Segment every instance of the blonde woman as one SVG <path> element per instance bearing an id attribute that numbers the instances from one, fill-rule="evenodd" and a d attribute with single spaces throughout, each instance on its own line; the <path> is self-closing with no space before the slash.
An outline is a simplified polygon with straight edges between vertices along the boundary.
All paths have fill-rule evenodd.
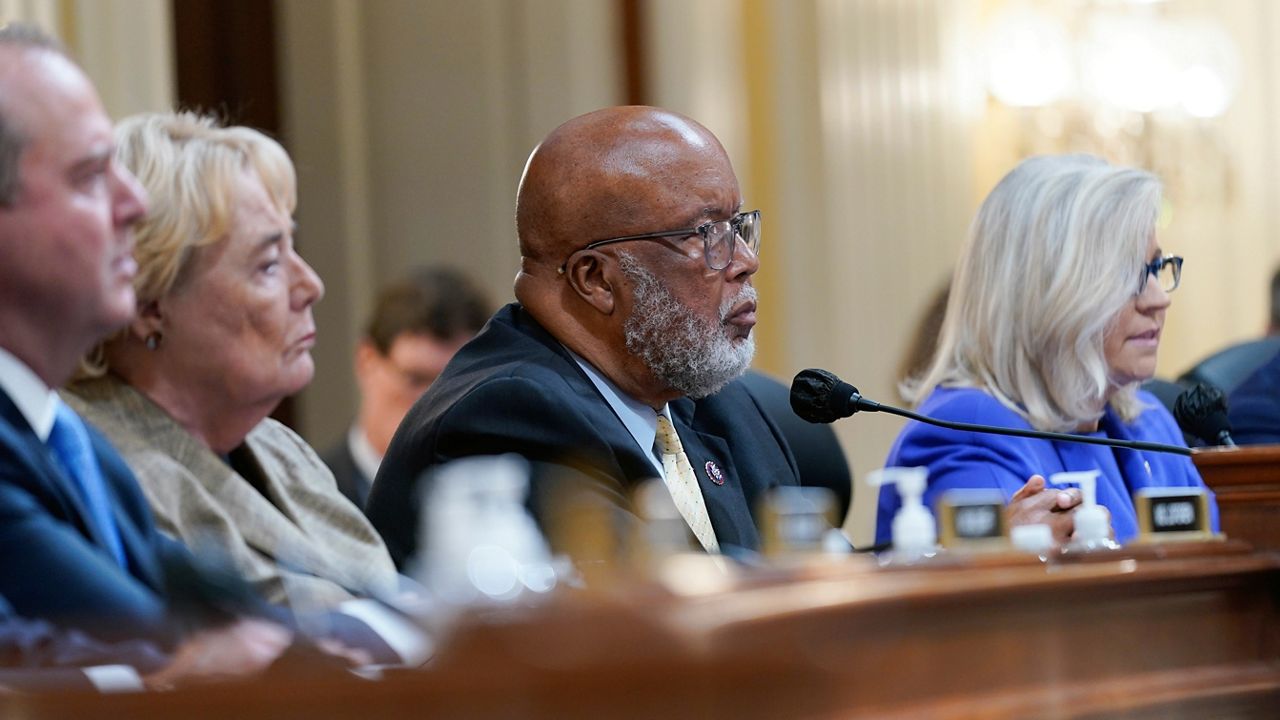
<path id="1" fill-rule="evenodd" d="M 315 330 L 311 309 L 324 293 L 320 279 L 298 253 L 293 241 L 294 167 L 282 147 L 265 135 L 245 127 L 220 127 L 214 120 L 188 113 L 140 115 L 125 120 L 116 128 L 117 161 L 136 175 L 148 191 L 152 209 L 136 230 L 136 316 L 126 329 L 105 342 L 85 376 L 73 386 L 68 402 L 107 434 L 140 481 L 161 529 L 200 551 L 212 550 L 229 558 L 269 601 L 310 608 L 332 608 L 359 595 L 386 596 L 396 591 L 399 579 L 383 542 L 359 510 L 341 495 L 331 474 L 304 440 L 268 416 L 282 399 L 303 389 L 312 380 Z"/>
<path id="2" fill-rule="evenodd" d="M 1164 254 L 1154 230 L 1162 195 L 1158 180 L 1145 171 L 1111 165 L 1089 155 L 1029 158 L 1004 177 L 981 206 L 957 268 L 933 364 L 905 388 L 920 412 L 940 419 L 1183 445 L 1182 435 L 1168 411 L 1138 385 L 1155 374 L 1157 351 L 1171 294 L 1180 283 L 1182 258 Z M 1059 542 L 1068 540 L 1080 494 L 1044 489 L 1043 476 L 1067 470 L 1099 470 L 1097 501 L 1109 509 L 1116 538 L 1124 543 L 1138 532 L 1132 491 L 1148 486 L 1204 486 L 1189 457 L 1098 446 L 953 431 L 910 422 L 895 441 L 885 465 L 929 467 L 928 503 L 951 488 L 996 488 L 1005 493 L 1014 523 L 1050 523 Z M 877 542 L 888 541 L 891 520 L 901 503 L 895 490 L 886 486 L 878 499 Z"/>

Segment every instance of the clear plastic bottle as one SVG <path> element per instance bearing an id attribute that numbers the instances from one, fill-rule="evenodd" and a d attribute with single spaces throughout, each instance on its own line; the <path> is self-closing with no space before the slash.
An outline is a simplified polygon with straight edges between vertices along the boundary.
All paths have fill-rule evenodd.
<path id="1" fill-rule="evenodd" d="M 888 467 L 868 474 L 867 482 L 876 488 L 886 484 L 895 484 L 903 503 L 892 521 L 891 529 L 892 549 L 884 556 L 889 564 L 913 564 L 934 556 L 939 552 L 936 521 L 931 512 L 924 505 L 922 499 L 926 486 L 928 471 L 926 467 Z"/>
<path id="2" fill-rule="evenodd" d="M 1121 546 L 1111 538 L 1110 516 L 1104 507 L 1098 505 L 1096 501 L 1096 483 L 1099 470 L 1054 473 L 1049 479 L 1049 483 L 1055 485 L 1072 484 L 1080 486 L 1082 497 L 1082 504 L 1074 512 L 1075 523 L 1071 541 L 1063 548 L 1063 552 L 1074 553 L 1117 549 Z"/>
<path id="3" fill-rule="evenodd" d="M 432 594 L 434 620 L 446 620 L 468 606 L 499 606 L 523 601 L 550 592 L 557 584 L 557 575 L 547 543 L 523 503 L 528 491 L 529 464 L 517 455 L 464 458 L 434 470 L 422 485 L 427 489 L 422 507 L 420 550 L 413 576 Z"/>

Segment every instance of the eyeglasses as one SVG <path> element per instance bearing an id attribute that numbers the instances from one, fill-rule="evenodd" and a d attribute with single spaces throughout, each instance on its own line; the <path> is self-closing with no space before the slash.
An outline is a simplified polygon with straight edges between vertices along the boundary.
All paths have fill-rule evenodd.
<path id="1" fill-rule="evenodd" d="M 1173 291 L 1179 286 L 1183 261 L 1183 257 L 1169 255 L 1157 258 L 1146 264 L 1142 268 L 1137 294 L 1141 295 L 1145 290 L 1149 277 L 1154 276 L 1162 290 L 1167 293 Z"/>
<path id="2" fill-rule="evenodd" d="M 758 256 L 760 245 L 760 211 L 756 210 L 739 214 L 728 220 L 708 222 L 693 228 L 638 234 L 593 241 L 576 252 L 597 248 L 605 245 L 636 240 L 659 240 L 663 238 L 700 236 L 704 244 L 704 260 L 710 269 L 716 271 L 725 269 L 732 261 L 737 244 L 736 240 L 740 237 L 752 257 Z M 557 271 L 563 275 L 567 267 L 567 261 Z"/>
<path id="3" fill-rule="evenodd" d="M 407 389 L 417 394 L 425 392 L 438 376 L 439 368 L 405 366 L 396 360 L 389 354 L 378 354 L 381 360 L 392 375 Z M 421 365 L 421 360 L 416 364 Z"/>

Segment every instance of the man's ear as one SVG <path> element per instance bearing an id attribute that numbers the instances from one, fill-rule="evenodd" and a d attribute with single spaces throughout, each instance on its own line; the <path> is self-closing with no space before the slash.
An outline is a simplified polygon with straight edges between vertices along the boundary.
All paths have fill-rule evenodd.
<path id="1" fill-rule="evenodd" d="M 617 277 L 613 270 L 613 265 L 607 262 L 605 256 L 592 250 L 586 250 L 576 254 L 565 272 L 567 281 L 572 289 L 589 304 L 606 316 L 613 313 L 616 305 Z"/>
<path id="2" fill-rule="evenodd" d="M 381 357 L 381 353 L 368 337 L 362 337 L 358 342 L 355 349 L 353 360 L 353 369 L 357 382 L 363 394 L 365 385 L 376 367 L 377 360 Z"/>
<path id="3" fill-rule="evenodd" d="M 165 319 L 159 301 L 153 300 L 138 304 L 137 311 L 129 326 L 129 334 L 141 342 L 145 342 L 147 338 L 153 336 L 162 337 L 165 329 Z"/>

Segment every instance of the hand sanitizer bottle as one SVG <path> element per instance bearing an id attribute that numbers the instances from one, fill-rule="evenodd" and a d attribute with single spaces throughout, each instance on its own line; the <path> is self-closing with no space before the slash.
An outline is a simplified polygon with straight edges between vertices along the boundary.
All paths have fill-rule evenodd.
<path id="1" fill-rule="evenodd" d="M 1082 504 L 1074 511 L 1075 525 L 1071 540 L 1066 546 L 1063 552 L 1086 552 L 1098 550 L 1119 549 L 1119 545 L 1111 539 L 1110 519 L 1107 510 L 1096 503 L 1096 483 L 1100 470 L 1055 473 L 1049 479 L 1049 484 L 1074 484 L 1080 487 L 1082 495 Z"/>
<path id="2" fill-rule="evenodd" d="M 525 604 L 553 590 L 558 580 L 548 546 L 523 503 L 528 490 L 529 463 L 514 455 L 466 457 L 435 469 L 422 484 L 427 488 L 426 501 L 422 503 L 421 548 L 415 563 L 415 577 L 431 593 L 433 617 L 426 620 L 441 626 L 449 624 L 458 613 L 469 608 Z"/>
<path id="3" fill-rule="evenodd" d="M 923 467 L 891 467 L 871 472 L 867 477 L 867 482 L 875 488 L 890 483 L 895 484 L 903 503 L 892 521 L 891 534 L 893 548 L 888 559 L 892 564 L 908 564 L 922 561 L 937 554 L 939 550 L 937 543 L 937 529 L 934 517 L 922 502 L 928 471 Z"/>

